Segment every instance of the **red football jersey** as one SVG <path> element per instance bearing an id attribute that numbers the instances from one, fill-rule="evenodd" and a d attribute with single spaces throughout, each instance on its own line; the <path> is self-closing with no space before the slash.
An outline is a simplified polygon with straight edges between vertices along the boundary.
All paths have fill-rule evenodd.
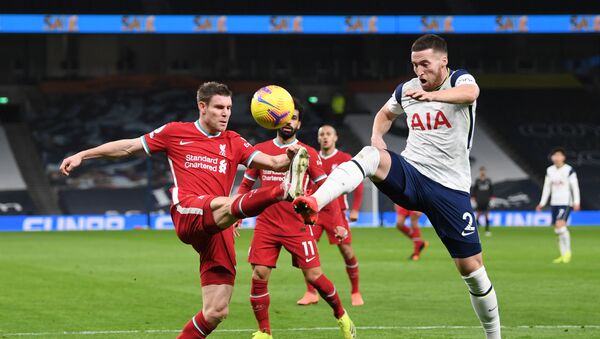
<path id="1" fill-rule="evenodd" d="M 237 170 L 238 164 L 249 165 L 254 157 L 258 152 L 255 148 L 237 133 L 229 130 L 212 135 L 203 130 L 198 120 L 195 122 L 172 122 L 162 126 L 150 133 L 140 136 L 145 151 L 149 155 L 156 152 L 166 152 L 173 177 L 174 185 L 172 189 L 173 204 L 179 203 L 179 198 L 189 194 L 200 196 L 200 195 L 229 196 Z"/>
<path id="2" fill-rule="evenodd" d="M 325 155 L 320 152 L 320 156 L 322 160 L 323 164 L 323 168 L 328 176 L 338 165 L 339 165 L 352 159 L 351 155 L 345 152 L 336 149 L 329 155 Z M 362 202 L 363 186 L 363 182 L 355 189 L 353 198 L 352 209 L 359 210 Z M 340 207 L 344 210 L 348 209 L 349 207 L 346 193 L 338 198 L 338 203 Z M 328 209 L 328 206 L 324 207 Z"/>
<path id="3" fill-rule="evenodd" d="M 297 233 L 305 227 L 302 219 L 299 214 L 295 213 L 291 202 L 285 201 L 281 201 L 265 209 L 262 213 L 258 215 L 256 221 L 257 229 L 263 227 L 268 227 L 267 233 L 284 236 Z M 316 150 L 309 146 L 296 140 L 287 144 L 279 144 L 276 138 L 256 145 L 256 149 L 266 154 L 273 155 L 285 154 L 288 147 L 297 143 L 306 148 L 310 157 L 307 173 L 308 178 L 314 183 L 320 182 L 326 178 L 326 174 L 323 169 L 321 160 Z M 266 187 L 276 185 L 280 185 L 284 179 L 285 173 L 267 170 L 247 169 L 244 175 L 245 181 L 253 183 L 257 180 L 260 180 L 260 187 Z M 240 193 L 250 189 L 244 183 L 240 188 Z"/>

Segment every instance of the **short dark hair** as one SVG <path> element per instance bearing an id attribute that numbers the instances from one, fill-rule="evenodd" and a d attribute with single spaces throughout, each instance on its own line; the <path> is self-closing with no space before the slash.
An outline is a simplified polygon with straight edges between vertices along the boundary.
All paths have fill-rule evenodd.
<path id="1" fill-rule="evenodd" d="M 299 111 L 298 112 L 298 120 L 301 121 L 302 121 L 302 119 L 304 108 L 301 103 L 301 102 L 297 97 L 293 97 L 293 99 L 295 110 Z"/>
<path id="2" fill-rule="evenodd" d="M 481 171 L 486 171 L 486 168 L 483 166 L 482 166 L 478 169 Z"/>
<path id="3" fill-rule="evenodd" d="M 210 82 L 206 82 L 201 85 L 200 86 L 197 91 L 197 100 L 198 104 L 201 101 L 209 104 L 213 96 L 218 95 L 232 97 L 232 91 L 224 84 L 212 81 Z"/>
<path id="4" fill-rule="evenodd" d="M 411 52 L 417 52 L 429 49 L 440 52 L 447 53 L 447 44 L 445 40 L 441 37 L 437 35 L 433 34 L 425 34 L 418 38 L 413 44 L 411 48 Z"/>
<path id="5" fill-rule="evenodd" d="M 551 156 L 555 154 L 556 153 L 562 153 L 566 158 L 566 150 L 562 147 L 557 147 L 553 148 L 550 154 Z"/>

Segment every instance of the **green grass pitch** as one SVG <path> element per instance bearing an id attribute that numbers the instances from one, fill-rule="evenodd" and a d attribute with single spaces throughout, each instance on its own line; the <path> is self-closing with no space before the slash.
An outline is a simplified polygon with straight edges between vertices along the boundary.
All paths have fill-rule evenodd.
<path id="1" fill-rule="evenodd" d="M 126 232 L 0 233 L 0 338 L 174 338 L 182 327 L 201 306 L 197 256 L 192 248 L 180 243 L 172 231 L 131 231 Z M 470 304 L 466 288 L 441 243 L 429 228 L 423 232 L 430 245 L 419 262 L 407 261 L 412 244 L 395 229 L 354 229 L 354 245 L 360 265 L 361 288 L 366 304 L 362 307 L 350 307 L 349 283 L 337 248 L 322 241 L 319 246 L 323 270 L 337 286 L 343 302 L 358 328 L 359 338 L 482 338 L 483 334 Z M 504 338 L 600 338 L 600 227 L 575 227 L 571 229 L 574 259 L 570 264 L 552 265 L 551 260 L 558 255 L 555 237 L 550 228 L 496 228 L 492 238 L 482 238 L 486 267 L 498 293 Z M 301 307 L 294 305 L 305 289 L 300 272 L 290 266 L 290 255 L 283 251 L 269 285 L 271 296 L 271 321 L 275 338 L 340 338 L 339 333 L 329 307 L 322 301 L 313 306 Z M 236 244 L 238 251 L 238 274 L 229 317 L 210 338 L 250 338 L 256 325 L 248 300 L 251 267 L 246 262 L 246 255 L 252 232 L 246 229 Z"/>

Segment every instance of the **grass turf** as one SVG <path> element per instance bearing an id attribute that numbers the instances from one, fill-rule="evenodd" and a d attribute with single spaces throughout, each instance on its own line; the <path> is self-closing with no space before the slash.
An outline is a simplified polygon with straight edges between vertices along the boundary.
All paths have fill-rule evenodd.
<path id="1" fill-rule="evenodd" d="M 201 306 L 197 257 L 192 248 L 179 242 L 172 231 L 132 231 L 125 232 L 13 233 L 0 233 L 0 337 L 63 338 L 67 337 L 138 338 L 172 338 Z M 342 301 L 359 329 L 359 338 L 482 338 L 483 334 L 470 304 L 466 288 L 441 243 L 429 228 L 422 235 L 431 242 L 418 263 L 407 261 L 413 245 L 395 229 L 354 229 L 354 248 L 360 264 L 361 288 L 366 305 L 358 308 L 350 306 L 349 284 L 341 257 L 336 248 L 322 241 L 319 248 L 324 272 L 337 285 Z M 512 338 L 600 338 L 599 294 L 600 290 L 600 227 L 571 227 L 574 256 L 569 265 L 550 263 L 557 254 L 556 238 L 550 228 L 496 228 L 492 238 L 482 238 L 486 265 L 499 298 L 504 337 Z M 321 300 L 318 305 L 303 307 L 294 305 L 305 289 L 300 272 L 290 266 L 290 255 L 283 251 L 277 269 L 273 272 L 269 286 L 271 295 L 271 321 L 275 338 L 340 338 L 329 306 Z M 250 338 L 256 324 L 248 301 L 250 270 L 245 257 L 252 232 L 246 229 L 236 244 L 238 251 L 238 276 L 228 318 L 210 338 Z"/>

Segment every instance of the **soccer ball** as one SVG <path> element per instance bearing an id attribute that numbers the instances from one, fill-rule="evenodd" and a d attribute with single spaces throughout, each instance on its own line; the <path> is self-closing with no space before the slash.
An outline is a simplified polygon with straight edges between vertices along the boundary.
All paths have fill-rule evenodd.
<path id="1" fill-rule="evenodd" d="M 255 92 L 251 101 L 251 113 L 256 122 L 261 126 L 268 129 L 279 129 L 286 125 L 290 120 L 295 109 L 292 97 L 284 88 L 274 85 L 269 85 L 262 88 Z"/>

